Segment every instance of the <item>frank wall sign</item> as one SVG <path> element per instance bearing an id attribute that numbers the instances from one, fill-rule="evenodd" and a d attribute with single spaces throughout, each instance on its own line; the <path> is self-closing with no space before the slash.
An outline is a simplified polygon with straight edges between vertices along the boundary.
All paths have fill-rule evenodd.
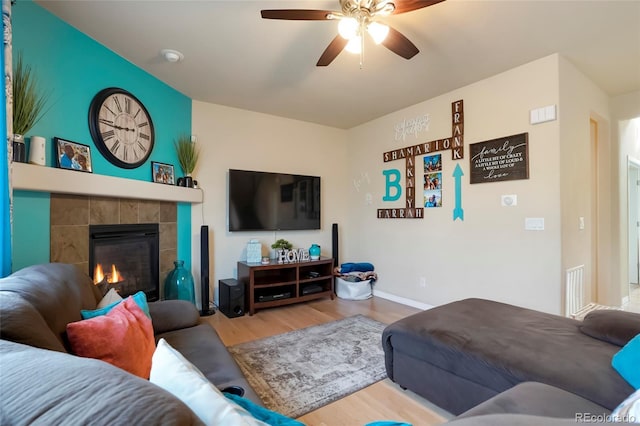
<path id="1" fill-rule="evenodd" d="M 401 208 L 386 208 L 377 210 L 377 217 L 383 219 L 423 219 L 424 206 L 422 177 L 418 187 L 416 187 L 416 157 L 428 155 L 436 152 L 450 150 L 452 154 L 452 160 L 463 160 L 464 148 L 464 121 L 463 100 L 459 100 L 452 103 L 451 109 L 452 119 L 452 127 L 451 136 L 444 138 L 390 151 L 383 153 L 383 163 L 404 160 L 405 165 L 405 177 L 404 186 L 401 177 L 401 172 L 397 169 L 382 170 L 385 178 L 385 195 L 382 201 L 391 202 L 399 200 L 402 196 L 404 187 L 405 191 L 405 206 Z"/>

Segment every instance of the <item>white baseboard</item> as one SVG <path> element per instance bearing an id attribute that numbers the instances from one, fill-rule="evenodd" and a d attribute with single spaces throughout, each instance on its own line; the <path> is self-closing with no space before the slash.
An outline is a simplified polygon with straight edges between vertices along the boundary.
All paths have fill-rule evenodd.
<path id="1" fill-rule="evenodd" d="M 622 306 L 623 306 L 627 305 L 630 301 L 630 297 L 628 296 L 624 296 L 622 299 Z"/>
<path id="2" fill-rule="evenodd" d="M 419 309 L 423 310 L 427 310 L 433 308 L 433 306 L 420 302 L 410 299 L 402 297 L 381 291 L 375 290 L 374 288 L 373 292 L 374 296 L 389 300 L 409 306 Z"/>

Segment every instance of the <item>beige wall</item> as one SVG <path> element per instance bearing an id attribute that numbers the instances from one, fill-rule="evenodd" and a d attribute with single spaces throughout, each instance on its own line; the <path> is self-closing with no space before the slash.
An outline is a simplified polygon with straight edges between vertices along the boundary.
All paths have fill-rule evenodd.
<path id="1" fill-rule="evenodd" d="M 529 125 L 529 110 L 558 103 L 558 57 L 551 56 L 391 114 L 351 130 L 349 134 L 349 157 L 359 159 L 349 170 L 349 181 L 368 174 L 372 182 L 356 191 L 353 185 L 349 186 L 349 224 L 343 236 L 345 243 L 344 257 L 355 261 L 366 260 L 376 265 L 380 278 L 375 288 L 387 293 L 433 305 L 437 305 L 468 297 L 482 297 L 558 313 L 561 305 L 560 258 L 560 176 L 559 123 L 555 121 L 534 125 Z M 404 174 L 403 162 L 382 163 L 382 152 L 451 135 L 451 102 L 464 99 L 465 127 L 465 159 L 454 163 L 449 152 L 443 152 L 443 208 L 425 209 L 425 218 L 421 220 L 385 220 L 376 218 L 376 208 L 402 207 L 404 200 L 392 203 L 382 201 L 385 187 L 382 170 L 396 167 Z M 469 144 L 524 132 L 529 132 L 529 157 L 530 179 L 469 185 Z M 404 141 L 394 141 L 394 125 L 400 121 L 429 113 L 432 120 L 429 130 Z M 454 183 L 452 175 L 457 162 L 464 171 L 462 190 L 464 221 L 453 221 Z M 526 217 L 545 218 L 545 231 L 528 231 L 523 228 Z M 501 207 L 502 194 L 518 194 L 518 206 Z M 367 193 L 372 194 L 373 203 L 368 205 L 365 198 Z M 420 286 L 420 277 L 426 277 L 426 288 Z"/>
<path id="2" fill-rule="evenodd" d="M 331 256 L 331 223 L 337 223 L 342 227 L 346 213 L 346 182 L 352 159 L 347 158 L 347 148 L 346 131 L 304 122 L 206 103 L 194 101 L 192 131 L 197 137 L 203 153 L 194 175 L 204 192 L 204 204 L 192 208 L 194 278 L 199 276 L 200 253 L 199 242 L 200 225 L 204 223 L 210 227 L 210 245 L 212 264 L 210 285 L 217 287 L 219 279 L 237 277 L 237 261 L 246 259 L 246 243 L 253 238 L 259 239 L 263 246 L 263 254 L 267 255 L 271 244 L 279 238 L 287 239 L 299 248 L 309 248 L 313 242 L 321 246 L 323 256 Z M 322 200 L 321 231 L 256 232 L 229 232 L 227 224 L 228 169 L 240 169 L 321 176 Z"/>
<path id="3" fill-rule="evenodd" d="M 609 137 L 610 119 L 609 115 L 608 96 L 564 58 L 559 57 L 560 95 L 559 113 L 560 123 L 561 181 L 562 241 L 562 270 L 585 264 L 586 303 L 602 299 L 597 293 L 603 293 L 612 271 L 610 258 L 613 242 L 611 214 L 611 142 Z M 598 129 L 597 148 L 592 147 L 590 120 L 595 120 Z M 579 229 L 579 217 L 584 217 L 584 229 Z M 592 257 L 592 251 L 596 251 L 597 255 Z"/>
<path id="4" fill-rule="evenodd" d="M 276 238 L 287 238 L 300 248 L 319 242 L 325 255 L 331 255 L 331 223 L 339 223 L 341 261 L 367 261 L 375 264 L 379 277 L 375 290 L 389 297 L 414 301 L 418 305 L 437 305 L 468 297 L 482 297 L 554 313 L 564 313 L 564 271 L 573 265 L 587 264 L 587 280 L 592 282 L 591 247 L 596 240 L 591 225 L 595 216 L 591 163 L 589 119 L 596 118 L 600 124 L 601 144 L 598 186 L 602 194 L 612 194 L 598 213 L 600 222 L 598 238 L 602 279 L 620 283 L 617 259 L 622 248 L 619 220 L 620 183 L 616 177 L 618 167 L 617 133 L 610 130 L 617 117 L 632 114 L 638 98 L 613 100 L 619 112 L 610 117 L 608 97 L 560 55 L 552 55 L 380 118 L 347 131 L 236 109 L 193 101 L 193 131 L 203 149 L 196 177 L 204 191 L 204 205 L 192 209 L 195 277 L 199 274 L 199 224 L 206 223 L 211 228 L 212 288 L 219 279 L 237 276 L 236 262 L 242 258 L 249 238 L 259 238 L 265 252 Z M 322 231 L 284 232 L 228 233 L 227 228 L 227 180 L 229 168 L 309 174 L 322 176 Z M 404 195 L 396 202 L 382 202 L 385 189 L 383 170 L 398 169 L 404 175 L 404 161 L 383 163 L 384 152 L 451 136 L 451 102 L 464 99 L 465 125 L 465 159 L 452 162 L 450 152 L 443 151 L 443 208 L 425 209 L 425 219 L 412 220 L 376 219 L 377 208 L 404 207 Z M 524 132 L 529 134 L 529 180 L 469 184 L 469 144 Z M 396 141 L 395 124 L 429 113 L 429 129 Z M 465 220 L 453 220 L 454 196 L 453 170 L 457 163 L 463 168 L 462 199 Z M 532 125 L 529 121 L 531 109 L 557 104 L 558 120 Z M 524 230 L 525 218 L 545 218 L 545 231 Z M 501 207 L 501 195 L 517 194 L 518 206 Z M 597 295 L 603 300 L 615 299 L 621 287 L 615 283 L 615 291 Z M 421 157 L 417 157 L 416 182 L 421 182 Z M 578 217 L 585 217 L 585 230 L 578 230 Z"/>

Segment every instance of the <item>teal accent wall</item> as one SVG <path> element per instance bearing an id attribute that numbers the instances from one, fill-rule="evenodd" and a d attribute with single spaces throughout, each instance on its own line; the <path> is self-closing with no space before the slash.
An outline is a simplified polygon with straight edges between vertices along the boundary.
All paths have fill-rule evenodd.
<path id="1" fill-rule="evenodd" d="M 13 271 L 17 270 L 35 263 L 49 263 L 50 241 L 50 233 L 48 215 L 50 204 L 50 194 L 46 193 L 27 191 L 14 191 L 14 213 L 13 233 L 14 237 L 13 250 Z M 46 220 L 43 220 L 43 212 L 46 212 Z"/>
<path id="2" fill-rule="evenodd" d="M 14 58 L 21 51 L 25 63 L 29 64 L 37 75 L 40 89 L 50 93 L 50 109 L 26 136 L 37 135 L 47 138 L 47 166 L 56 167 L 52 137 L 59 137 L 91 146 L 93 173 L 151 182 L 151 161 L 174 164 L 179 177 L 179 167 L 173 144 L 174 139 L 182 133 L 191 134 L 192 100 L 61 20 L 40 6 L 30 1 L 21 0 L 12 7 L 13 41 Z M 137 169 L 122 169 L 111 164 L 99 153 L 90 136 L 88 122 L 88 108 L 95 94 L 106 87 L 117 87 L 130 91 L 146 106 L 152 118 L 156 137 L 155 146 L 147 162 Z M 29 192 L 15 191 L 14 196 L 13 271 L 31 264 L 49 261 L 49 205 L 48 196 L 40 198 Z M 191 217 L 189 204 L 181 204 L 178 209 L 178 255 L 185 260 L 185 266 L 191 266 Z M 34 208 L 34 202 L 39 207 L 23 217 L 20 213 Z M 149 52 L 150 58 L 158 52 Z"/>

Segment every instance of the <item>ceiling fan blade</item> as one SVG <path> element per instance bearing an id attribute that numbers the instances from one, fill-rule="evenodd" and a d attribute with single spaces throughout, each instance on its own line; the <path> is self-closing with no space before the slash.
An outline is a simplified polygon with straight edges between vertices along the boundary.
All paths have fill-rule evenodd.
<path id="1" fill-rule="evenodd" d="M 347 45 L 348 41 L 341 36 L 337 35 L 332 41 L 325 50 L 317 62 L 316 66 L 326 66 L 330 64 Z"/>
<path id="2" fill-rule="evenodd" d="M 297 20 L 326 20 L 330 18 L 326 17 L 334 12 L 327 10 L 316 10 L 294 9 L 279 9 L 277 10 L 261 10 L 261 14 L 262 18 L 267 19 Z"/>
<path id="3" fill-rule="evenodd" d="M 406 59 L 409 59 L 416 55 L 419 51 L 419 50 L 412 42 L 399 32 L 391 27 L 389 27 L 389 32 L 382 44 L 390 50 L 400 56 Z"/>
<path id="4" fill-rule="evenodd" d="M 399 14 L 409 12 L 415 10 L 433 5 L 445 0 L 394 0 L 392 1 L 395 5 L 395 11 L 391 14 Z"/>

